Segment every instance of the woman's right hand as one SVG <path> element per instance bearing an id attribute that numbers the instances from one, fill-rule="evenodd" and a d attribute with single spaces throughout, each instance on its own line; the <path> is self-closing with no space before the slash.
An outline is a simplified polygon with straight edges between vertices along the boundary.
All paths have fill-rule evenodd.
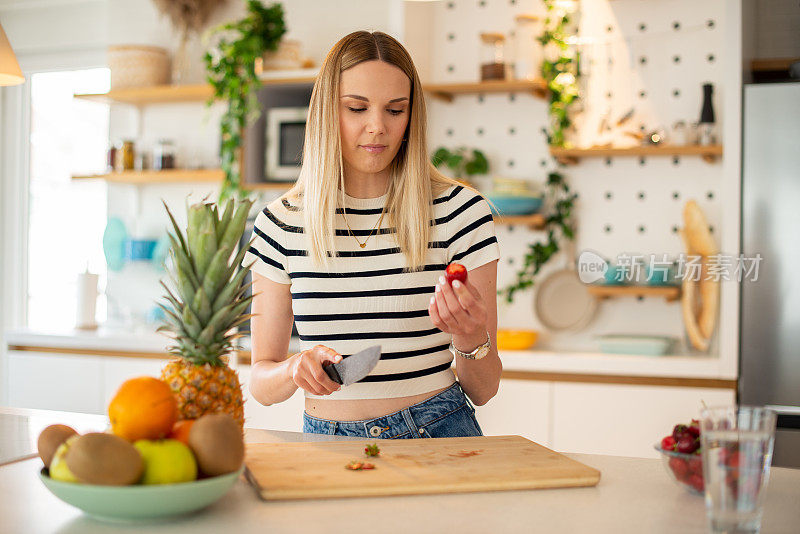
<path id="1" fill-rule="evenodd" d="M 325 362 L 338 363 L 342 360 L 342 356 L 331 348 L 321 345 L 317 345 L 311 349 L 303 351 L 292 356 L 293 360 L 290 366 L 292 380 L 296 386 L 315 395 L 327 395 L 339 390 L 341 386 L 332 380 L 323 369 Z"/>

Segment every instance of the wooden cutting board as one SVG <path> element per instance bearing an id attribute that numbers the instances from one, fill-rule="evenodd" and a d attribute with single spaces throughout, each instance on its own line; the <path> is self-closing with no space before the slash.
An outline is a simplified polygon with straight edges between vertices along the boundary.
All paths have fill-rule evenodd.
<path id="1" fill-rule="evenodd" d="M 307 499 L 470 492 L 592 486 L 599 482 L 601 472 L 519 436 L 492 436 L 486 437 L 391 440 L 279 443 L 251 443 L 246 445 L 246 477 L 265 500 Z M 351 471 L 344 467 L 352 460 L 367 461 L 376 465 L 374 470 Z M 365 445 L 377 443 L 381 451 L 379 457 L 369 458 L 364 453 Z"/>

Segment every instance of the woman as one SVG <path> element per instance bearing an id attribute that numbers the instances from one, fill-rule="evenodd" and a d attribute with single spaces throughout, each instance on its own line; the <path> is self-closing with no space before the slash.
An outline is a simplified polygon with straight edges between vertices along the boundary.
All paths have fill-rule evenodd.
<path id="1" fill-rule="evenodd" d="M 483 405 L 496 394 L 502 367 L 496 349 L 496 271 L 499 252 L 488 202 L 474 191 L 440 174 L 430 163 L 426 148 L 426 113 L 420 81 L 409 54 L 398 41 L 383 33 L 358 31 L 341 39 L 327 55 L 313 90 L 306 129 L 302 170 L 295 187 L 261 211 L 254 224 L 254 241 L 242 265 L 252 265 L 256 297 L 253 303 L 251 393 L 263 405 L 285 401 L 300 387 L 305 391 L 304 432 L 383 438 L 445 437 L 482 435 L 467 394 L 474 404 Z M 343 388 L 329 378 L 322 367 L 378 343 L 382 348 L 381 358 L 369 377 Z M 450 286 L 442 275 L 450 262 L 459 262 L 468 269 L 467 282 Z M 304 351 L 286 358 L 294 318 Z M 450 366 L 455 356 L 458 383 Z"/>

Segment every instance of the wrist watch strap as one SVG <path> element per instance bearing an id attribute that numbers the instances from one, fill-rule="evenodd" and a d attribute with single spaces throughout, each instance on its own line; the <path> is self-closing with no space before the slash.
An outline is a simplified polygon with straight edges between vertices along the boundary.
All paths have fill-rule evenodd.
<path id="1" fill-rule="evenodd" d="M 491 346 L 491 338 L 487 330 L 487 341 L 470 352 L 463 352 L 455 347 L 452 340 L 448 349 L 456 356 L 459 356 L 466 359 L 475 360 L 480 359 L 487 355 Z"/>

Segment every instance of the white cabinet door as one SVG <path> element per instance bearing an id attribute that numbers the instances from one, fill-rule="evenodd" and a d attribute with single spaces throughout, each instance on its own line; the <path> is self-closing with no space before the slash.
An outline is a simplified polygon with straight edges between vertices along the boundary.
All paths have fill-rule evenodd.
<path id="1" fill-rule="evenodd" d="M 102 389 L 102 363 L 99 357 L 80 355 L 40 353 L 25 351 L 8 351 L 9 405 L 13 407 L 56 410 L 100 414 L 104 412 Z"/>
<path id="2" fill-rule="evenodd" d="M 726 405 L 735 403 L 735 390 L 704 388 L 683 388 L 677 387 L 566 383 L 554 383 L 553 400 L 553 448 L 560 452 L 619 455 L 641 457 L 657 457 L 658 453 L 652 447 L 664 436 L 670 434 L 675 424 L 698 418 L 703 401 L 708 405 Z"/>
<path id="3" fill-rule="evenodd" d="M 303 414 L 305 403 L 303 390 L 299 389 L 286 401 L 268 406 L 261 405 L 249 392 L 250 370 L 250 365 L 239 365 L 238 370 L 239 378 L 242 385 L 244 400 L 245 427 L 286 431 L 302 432 Z"/>
<path id="4" fill-rule="evenodd" d="M 542 445 L 550 447 L 551 439 L 549 428 L 551 404 L 550 402 L 552 383 L 526 380 L 502 379 L 497 395 L 485 405 L 476 407 L 476 416 L 483 431 L 484 435 L 520 435 Z"/>

